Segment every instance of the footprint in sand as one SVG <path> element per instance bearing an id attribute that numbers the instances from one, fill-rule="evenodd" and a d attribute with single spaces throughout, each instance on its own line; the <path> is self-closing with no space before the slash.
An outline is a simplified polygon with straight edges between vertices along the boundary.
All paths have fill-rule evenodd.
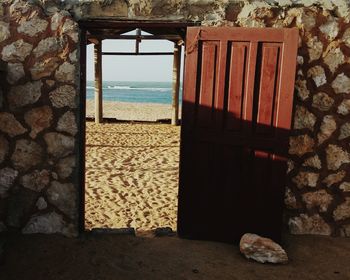
<path id="1" fill-rule="evenodd" d="M 118 124 L 106 124 L 99 126 L 87 122 L 87 144 L 92 145 L 106 145 L 103 149 L 89 147 L 86 152 L 86 228 L 101 227 L 135 227 L 145 231 L 159 227 L 169 226 L 175 229 L 176 225 L 178 170 L 179 153 L 178 147 L 164 148 L 164 146 L 179 144 L 179 127 L 173 127 L 168 125 Z M 135 146 L 143 146 L 144 148 L 135 148 Z M 119 147 L 125 144 L 125 148 Z M 118 170 L 117 174 L 112 171 Z"/>

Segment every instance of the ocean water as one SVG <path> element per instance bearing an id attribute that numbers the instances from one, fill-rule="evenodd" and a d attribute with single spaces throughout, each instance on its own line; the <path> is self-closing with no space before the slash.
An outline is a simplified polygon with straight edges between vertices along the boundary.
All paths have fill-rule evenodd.
<path id="1" fill-rule="evenodd" d="M 109 81 L 103 81 L 103 100 L 110 101 L 130 102 L 137 103 L 150 103 L 167 104 L 171 104 L 172 100 L 172 82 L 151 82 Z M 86 99 L 94 99 L 94 81 L 88 81 L 87 84 Z M 182 88 L 180 85 L 180 101 L 181 103 L 182 92 Z"/>

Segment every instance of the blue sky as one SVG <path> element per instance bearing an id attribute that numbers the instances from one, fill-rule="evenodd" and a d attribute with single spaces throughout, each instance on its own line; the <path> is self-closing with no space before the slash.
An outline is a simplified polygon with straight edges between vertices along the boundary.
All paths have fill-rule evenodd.
<path id="1" fill-rule="evenodd" d="M 103 72 L 103 81 L 172 81 L 172 72 L 173 56 L 103 56 L 102 60 Z M 172 42 L 164 40 L 143 40 L 140 44 L 140 52 L 172 52 L 174 47 Z M 104 40 L 102 44 L 103 51 L 131 52 L 135 51 L 135 41 L 123 40 Z M 90 81 L 94 79 L 93 48 L 93 44 L 87 45 L 87 80 Z M 130 32 L 129 34 L 135 34 Z"/>

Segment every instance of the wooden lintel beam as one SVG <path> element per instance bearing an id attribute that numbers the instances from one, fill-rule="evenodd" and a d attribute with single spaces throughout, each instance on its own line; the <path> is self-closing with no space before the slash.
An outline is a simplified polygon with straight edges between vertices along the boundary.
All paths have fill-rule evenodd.
<path id="1" fill-rule="evenodd" d="M 92 37 L 88 37 L 88 39 L 92 38 L 103 39 L 113 39 L 132 40 L 166 40 L 175 41 L 182 40 L 181 36 L 172 34 L 162 35 L 115 35 L 108 34 L 104 35 L 95 35 Z"/>

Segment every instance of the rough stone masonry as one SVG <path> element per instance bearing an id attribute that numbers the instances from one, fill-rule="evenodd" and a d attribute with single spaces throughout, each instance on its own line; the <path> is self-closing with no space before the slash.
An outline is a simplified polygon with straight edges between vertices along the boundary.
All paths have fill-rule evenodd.
<path id="1" fill-rule="evenodd" d="M 221 0 L 172 0 L 168 1 L 152 0 L 89 0 L 85 1 L 71 0 L 61 1 L 57 0 L 2 0 L 0 4 L 0 59 L 6 63 L 6 70 L 1 66 L 0 123 L 0 231 L 13 230 L 25 233 L 61 233 L 71 237 L 78 234 L 79 169 L 78 164 L 78 122 L 81 105 L 79 101 L 79 49 L 80 39 L 77 21 L 81 19 L 150 20 L 183 21 L 198 21 L 207 26 L 282 27 L 296 27 L 300 30 L 297 75 L 295 86 L 294 120 L 289 152 L 290 156 L 285 201 L 286 223 L 293 234 L 313 234 L 350 236 L 350 22 L 350 5 L 347 0 L 267 0 L 263 1 Z"/>

